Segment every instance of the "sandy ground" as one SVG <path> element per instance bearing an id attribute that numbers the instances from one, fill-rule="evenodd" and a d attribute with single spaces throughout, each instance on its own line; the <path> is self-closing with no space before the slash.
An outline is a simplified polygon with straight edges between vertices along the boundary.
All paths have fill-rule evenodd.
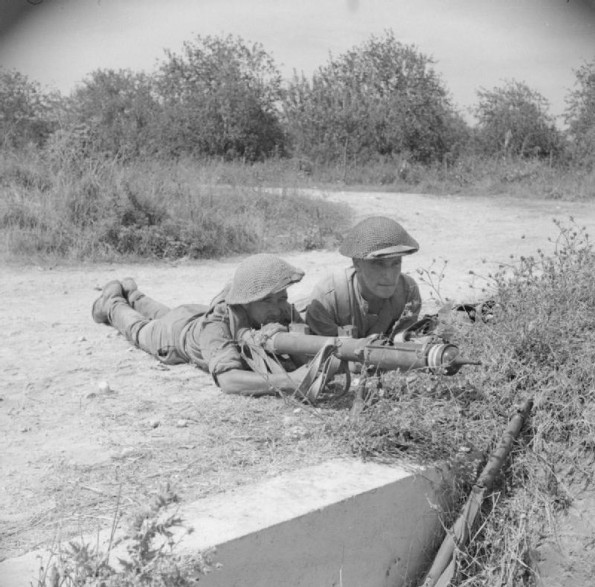
<path id="1" fill-rule="evenodd" d="M 90 307 L 105 281 L 133 275 L 142 289 L 164 303 L 207 302 L 230 277 L 240 258 L 213 261 L 64 267 L 4 266 L 0 268 L 0 323 L 4 324 L 0 353 L 0 425 L 2 444 L 0 479 L 0 559 L 18 555 L 50 539 L 56 528 L 56 517 L 73 517 L 85 493 L 85 515 L 100 517 L 107 513 L 99 507 L 102 497 L 114 498 L 118 479 L 142 470 L 145 477 L 157 478 L 168 473 L 168 463 L 150 461 L 151 446 L 168 439 L 197 460 L 203 447 L 200 434 L 208 430 L 208 406 L 224 407 L 231 399 L 223 396 L 208 376 L 187 365 L 167 369 L 129 345 L 110 328 L 92 322 Z M 595 234 L 595 208 L 592 204 L 534 200 L 521 202 L 506 198 L 442 197 L 401 194 L 336 192 L 317 195 L 351 205 L 359 218 L 374 214 L 385 214 L 402 222 L 421 244 L 420 252 L 404 261 L 404 270 L 419 279 L 416 270 L 440 269 L 447 262 L 444 279 L 439 283 L 441 294 L 461 302 L 483 297 L 486 280 L 468 273 L 472 270 L 483 277 L 513 256 L 534 254 L 539 248 L 550 251 L 558 234 L 553 218 L 567 223 L 570 216 Z M 349 264 L 335 250 L 288 254 L 286 258 L 306 271 L 306 278 L 289 291 L 293 300 L 307 294 L 314 282 L 332 268 Z M 429 311 L 432 287 L 420 283 Z M 188 486 L 200 486 L 200 469 L 193 478 L 188 472 Z M 108 381 L 112 391 L 104 394 L 97 388 L 100 381 Z M 221 486 L 226 486 L 225 470 L 218 473 Z M 289 468 L 301 462 L 299 455 L 284 467 Z M 236 482 L 249 482 L 249 476 Z"/>

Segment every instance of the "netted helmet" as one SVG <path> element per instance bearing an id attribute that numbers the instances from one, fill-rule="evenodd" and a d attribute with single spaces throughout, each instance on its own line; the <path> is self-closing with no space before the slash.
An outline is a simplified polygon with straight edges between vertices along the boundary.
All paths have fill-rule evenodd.
<path id="1" fill-rule="evenodd" d="M 299 281 L 304 277 L 304 272 L 276 256 L 271 254 L 257 254 L 246 259 L 238 266 L 234 274 L 229 291 L 226 296 L 226 302 L 231 305 L 238 304 L 245 304 L 263 299 L 267 296 L 281 291 L 290 285 Z"/>
<path id="2" fill-rule="evenodd" d="M 348 232 L 341 245 L 339 251 L 342 255 L 356 259 L 379 259 L 395 257 L 411 254 L 419 250 L 419 245 L 415 239 L 409 235 L 405 229 L 397 222 L 387 217 L 375 216 L 363 220 L 357 224 Z"/>

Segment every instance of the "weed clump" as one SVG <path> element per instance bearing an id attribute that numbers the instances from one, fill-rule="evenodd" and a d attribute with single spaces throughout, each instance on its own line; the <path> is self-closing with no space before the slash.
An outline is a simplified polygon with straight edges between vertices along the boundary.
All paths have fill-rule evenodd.
<path id="1" fill-rule="evenodd" d="M 117 539 L 116 534 L 119 512 L 117 508 L 108 545 L 103 551 L 99 544 L 71 541 L 64 549 L 60 549 L 41 567 L 37 587 L 54 587 L 58 585 L 65 587 L 184 587 L 196 584 L 202 576 L 213 569 L 212 552 L 200 553 L 191 556 L 179 554 L 176 550 L 181 530 L 191 533 L 192 529 L 185 528 L 177 511 L 171 507 L 178 502 L 178 497 L 167 485 L 150 502 L 146 507 L 131 516 L 126 534 Z M 121 543 L 125 544 L 125 556 L 118 556 L 114 549 Z M 118 563 L 114 564 L 113 558 L 118 558 Z"/>
<path id="2" fill-rule="evenodd" d="M 20 162 L 0 158 L 0 230 L 5 237 L 5 254 L 15 257 L 45 256 L 50 255 L 79 260 L 101 260 L 128 257 L 156 259 L 211 258 L 229 255 L 316 249 L 335 246 L 351 221 L 351 210 L 346 206 L 301 194 L 294 188 L 270 189 L 260 179 L 247 185 L 238 178 L 221 178 L 217 168 L 187 168 L 183 163 L 123 165 L 117 162 L 83 159 L 75 166 L 56 166 L 40 157 L 26 169 Z M 47 182 L 40 184 L 38 177 L 47 177 Z"/>

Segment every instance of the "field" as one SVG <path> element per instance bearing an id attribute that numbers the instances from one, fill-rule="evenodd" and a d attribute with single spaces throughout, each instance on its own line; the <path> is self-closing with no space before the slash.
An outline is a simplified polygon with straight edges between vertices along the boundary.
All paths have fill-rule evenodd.
<path id="1" fill-rule="evenodd" d="M 0 316 L 4 327 L 2 350 L 3 376 L 0 385 L 0 426 L 4 432 L 0 502 L 1 559 L 16 556 L 40 546 L 110 524 L 119 494 L 124 512 L 132 510 L 167 481 L 173 485 L 184 502 L 349 452 L 347 448 L 323 433 L 324 412 L 275 398 L 255 399 L 224 396 L 206 374 L 188 366 L 165 367 L 131 346 L 112 329 L 92 323 L 89 309 L 101 286 L 110 279 L 133 276 L 144 291 L 168 305 L 190 302 L 208 302 L 231 275 L 241 256 L 216 260 L 127 264 L 43 265 L 5 264 L 2 269 Z M 505 197 L 443 196 L 350 192 L 327 192 L 317 194 L 331 201 L 340 201 L 352 207 L 357 218 L 373 214 L 386 214 L 402 222 L 421 244 L 421 252 L 405 260 L 404 270 L 419 279 L 427 313 L 436 310 L 435 296 L 462 301 L 480 300 L 490 296 L 488 274 L 524 255 L 551 251 L 557 230 L 552 220 L 566 221 L 571 217 L 591 232 L 595 231 L 595 209 L 590 203 L 555 200 L 514 200 Z M 306 278 L 289 292 L 293 300 L 307 294 L 312 285 L 329 269 L 349 263 L 334 250 L 289 253 L 283 256 L 306 271 Z M 553 586 L 563 565 L 559 560 L 549 568 Z M 556 548 L 545 542 L 543 552 L 556 562 Z M 576 549 L 578 529 L 567 538 Z M 583 567 L 578 554 L 574 561 L 577 574 Z M 592 531 L 591 520 L 583 517 L 587 534 Z M 109 391 L 97 387 L 103 380 L 109 383 Z"/>

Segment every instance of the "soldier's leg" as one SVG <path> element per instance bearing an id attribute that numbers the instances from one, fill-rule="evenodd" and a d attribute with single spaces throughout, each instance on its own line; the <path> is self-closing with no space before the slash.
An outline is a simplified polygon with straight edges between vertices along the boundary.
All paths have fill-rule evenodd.
<path id="1" fill-rule="evenodd" d="M 171 311 L 164 313 L 164 318 L 152 320 L 144 316 L 131 307 L 126 298 L 121 282 L 113 281 L 105 285 L 101 296 L 93 303 L 92 314 L 93 318 L 96 322 L 110 325 L 115 328 L 132 343 L 148 353 L 165 361 L 170 358 L 172 362 L 184 362 L 175 352 L 177 339 L 171 327 L 172 320 L 167 318 Z M 171 317 L 176 318 L 175 311 Z"/>
<path id="2" fill-rule="evenodd" d="M 131 307 L 148 319 L 155 319 L 163 317 L 169 312 L 171 308 L 151 298 L 139 290 L 135 281 L 132 278 L 128 277 L 122 280 L 122 287 L 126 298 Z"/>
<path id="3" fill-rule="evenodd" d="M 141 314 L 132 309 L 125 297 L 124 290 L 120 281 L 111 281 L 102 288 L 102 294 L 94 303 L 92 307 L 92 316 L 95 322 L 110 325 L 114 327 L 130 341 L 136 344 L 137 334 L 150 320 L 146 318 Z"/>
<path id="4" fill-rule="evenodd" d="M 187 362 L 187 358 L 179 350 L 179 335 L 182 328 L 186 323 L 191 313 L 184 309 L 176 308 L 165 313 L 159 318 L 152 320 L 145 317 L 130 306 L 125 299 L 113 301 L 109 311 L 110 323 L 137 347 L 167 364 L 177 364 Z"/>
<path id="5" fill-rule="evenodd" d="M 196 305 L 185 305 L 172 309 L 160 318 L 151 321 L 138 331 L 136 344 L 140 348 L 149 352 L 167 364 L 176 364 L 188 362 L 190 359 L 184 350 L 184 343 L 182 339 L 182 332 L 190 322 L 197 319 L 206 312 L 207 307 Z"/>

